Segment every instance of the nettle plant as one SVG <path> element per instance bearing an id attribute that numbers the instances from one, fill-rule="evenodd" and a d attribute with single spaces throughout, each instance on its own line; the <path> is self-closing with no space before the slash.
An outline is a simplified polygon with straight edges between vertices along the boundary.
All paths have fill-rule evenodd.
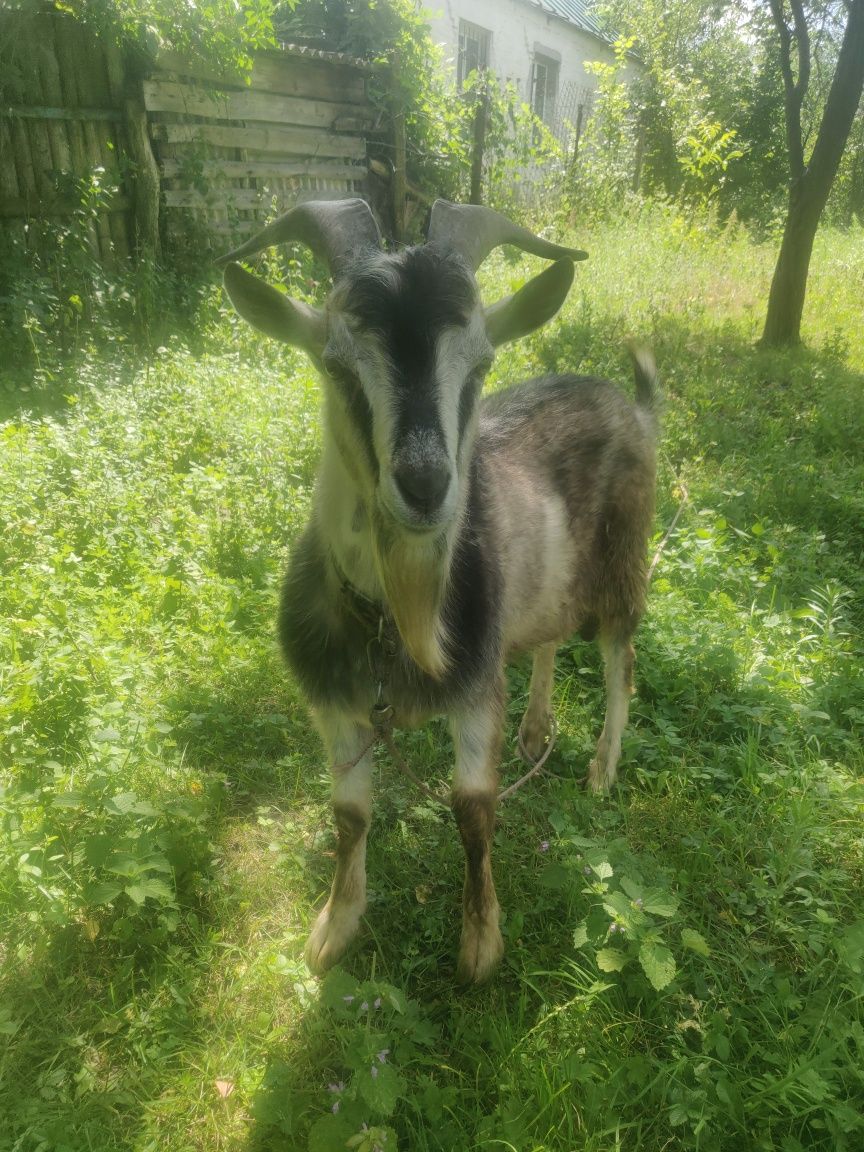
<path id="1" fill-rule="evenodd" d="M 58 928 L 78 924 L 92 941 L 99 935 L 118 942 L 161 943 L 181 922 L 177 894 L 206 868 L 210 854 L 202 804 L 196 797 L 169 796 L 151 801 L 130 790 L 121 790 L 115 765 L 94 749 L 88 772 L 79 779 L 54 760 L 41 764 L 41 779 L 28 778 L 26 762 L 18 779 L 0 782 L 0 886 L 13 896 L 13 907 L 22 914 L 13 932 L 26 934 L 27 925 L 48 924 Z M 106 745 L 120 735 L 110 728 L 97 733 L 95 739 Z"/>
<path id="2" fill-rule="evenodd" d="M 341 1051 L 341 1069 L 325 1089 L 326 1112 L 313 1123 L 308 1140 L 309 1152 L 325 1152 L 345 1148 L 360 1152 L 396 1152 L 397 1135 L 387 1122 L 407 1093 L 407 1083 L 400 1070 L 419 1048 L 428 1046 L 434 1041 L 434 1031 L 415 1005 L 398 989 L 375 978 L 373 965 L 372 977 L 367 981 L 359 981 L 338 968 L 332 969 L 322 982 L 320 1001 L 328 1016 L 331 1033 Z"/>
<path id="3" fill-rule="evenodd" d="M 573 932 L 574 947 L 590 955 L 600 970 L 607 973 L 625 972 L 624 982 L 640 984 L 643 974 L 655 991 L 661 991 L 674 981 L 679 966 L 669 943 L 676 934 L 682 948 L 707 958 L 710 953 L 709 946 L 700 932 L 680 924 L 678 897 L 665 886 L 644 882 L 623 841 L 607 844 L 576 834 L 564 818 L 554 818 L 553 824 L 560 837 L 553 847 L 557 859 L 549 865 L 545 878 L 547 886 L 573 889 L 581 882 L 580 894 L 588 901 L 588 909 Z"/>

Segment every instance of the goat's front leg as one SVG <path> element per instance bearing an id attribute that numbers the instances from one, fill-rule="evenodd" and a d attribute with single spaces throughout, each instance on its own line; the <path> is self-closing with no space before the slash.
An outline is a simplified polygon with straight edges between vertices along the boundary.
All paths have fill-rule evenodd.
<path id="1" fill-rule="evenodd" d="M 598 742 L 596 753 L 589 767 L 588 786 L 592 791 L 601 792 L 608 790 L 616 782 L 617 766 L 621 751 L 622 735 L 628 719 L 630 697 L 633 692 L 633 672 L 635 653 L 630 637 L 610 630 L 601 634 L 600 642 L 604 658 L 607 702 L 604 726 Z"/>
<path id="2" fill-rule="evenodd" d="M 490 976 L 503 954 L 503 942 L 499 927 L 499 907 L 491 871 L 491 845 L 497 800 L 498 771 L 503 735 L 503 688 L 499 687 L 471 711 L 451 717 L 451 726 L 456 752 L 455 769 L 451 804 L 465 852 L 465 876 L 463 896 L 463 921 L 456 977 L 460 983 L 479 983 Z"/>
<path id="3" fill-rule="evenodd" d="M 366 904 L 366 881 L 365 862 L 366 842 L 371 814 L 371 774 L 373 759 L 370 745 L 371 730 L 338 713 L 321 713 L 316 718 L 330 758 L 333 772 L 332 805 L 337 834 L 336 869 L 329 899 L 317 919 L 305 949 L 306 962 L 311 971 L 321 973 L 338 961 L 355 935 Z"/>

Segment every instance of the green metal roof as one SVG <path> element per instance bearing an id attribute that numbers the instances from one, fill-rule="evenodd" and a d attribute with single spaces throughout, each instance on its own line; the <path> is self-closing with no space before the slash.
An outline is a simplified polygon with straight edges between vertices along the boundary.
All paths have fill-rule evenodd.
<path id="1" fill-rule="evenodd" d="M 604 29 L 591 13 L 591 4 L 582 0 L 526 0 L 534 7 L 559 17 L 608 43 L 612 40 L 608 31 Z"/>

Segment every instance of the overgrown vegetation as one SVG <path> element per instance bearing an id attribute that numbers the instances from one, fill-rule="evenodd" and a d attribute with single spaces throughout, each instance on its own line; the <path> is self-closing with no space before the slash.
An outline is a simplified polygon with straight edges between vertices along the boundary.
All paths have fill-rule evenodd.
<path id="1" fill-rule="evenodd" d="M 275 46 L 273 18 L 277 0 L 208 0 L 202 5 L 191 5 L 185 0 L 54 0 L 54 7 L 73 16 L 92 28 L 94 35 L 112 37 L 125 49 L 149 57 L 160 48 L 170 48 L 192 59 L 203 59 L 230 72 L 251 67 L 251 52 Z M 24 0 L 3 0 L 3 6 L 13 10 L 38 11 L 38 5 Z M 278 0 L 284 11 L 292 8 L 297 0 Z"/>
<path id="2" fill-rule="evenodd" d="M 785 213 L 791 172 L 784 121 L 784 94 L 780 43 L 769 3 L 742 8 L 685 0 L 671 7 L 656 0 L 642 0 L 636 5 L 620 0 L 605 0 L 600 7 L 612 36 L 617 36 L 619 63 L 636 61 L 626 84 L 610 82 L 608 67 L 600 67 L 607 81 L 600 98 L 600 119 L 610 121 L 618 136 L 614 142 L 601 131 L 594 142 L 601 169 L 617 160 L 620 188 L 634 188 L 643 195 L 681 198 L 690 203 L 714 202 L 723 219 L 733 214 L 762 236 L 779 227 Z M 802 95 L 801 116 L 805 158 L 810 158 L 838 59 L 848 9 L 831 0 L 827 3 L 775 4 L 778 15 L 792 24 L 792 7 L 809 23 L 810 81 Z M 864 118 L 859 113 L 826 212 L 833 224 L 847 226 L 864 213 Z M 616 80 L 625 78 L 619 67 Z"/>
<path id="3" fill-rule="evenodd" d="M 445 78 L 441 51 L 432 44 L 426 25 L 411 0 L 352 6 L 288 0 L 250 0 L 239 5 L 217 1 L 200 11 L 164 0 L 57 0 L 57 7 L 75 16 L 98 37 L 120 43 L 133 77 L 160 48 L 168 48 L 236 76 L 251 65 L 251 52 L 275 44 L 277 34 L 365 57 L 379 65 L 369 80 L 378 126 L 369 141 L 369 154 L 393 162 L 393 114 L 404 116 L 408 142 L 407 173 L 415 188 L 456 200 L 468 199 L 474 118 L 479 101 L 485 101 L 488 117 L 484 194 L 496 207 L 519 216 L 564 186 L 565 168 L 562 146 L 531 113 L 514 88 L 474 74 L 461 94 Z M 111 173 L 100 166 L 79 177 L 58 170 L 52 174 L 55 195 L 77 206 L 69 216 L 7 222 L 0 231 L 0 319 L 7 359 L 0 366 L 0 389 L 5 375 L 7 388 L 19 388 L 18 368 L 27 368 L 37 388 L 54 381 L 70 356 L 134 344 L 149 356 L 173 327 L 190 325 L 202 306 L 211 277 L 201 252 L 210 252 L 212 240 L 203 230 L 165 239 L 161 261 L 145 255 L 136 262 L 102 260 L 95 239 L 96 223 L 122 185 L 134 187 L 135 169 L 124 155 Z M 35 36 L 27 21 L 39 17 L 40 5 L 0 1 L 0 11 L 16 13 L 15 34 L 0 46 L 0 95 L 18 103 L 21 66 L 14 40 Z M 414 213 L 410 228 L 419 237 L 425 213 Z"/>
<path id="4" fill-rule="evenodd" d="M 864 348 L 860 323 L 861 236 L 827 231 L 818 240 L 807 318 L 809 349 L 775 354 L 754 350 L 773 254 L 733 225 L 721 231 L 668 208 L 643 208 L 630 219 L 582 226 L 569 236 L 592 253 L 554 326 L 501 354 L 492 383 L 555 368 L 627 377 L 622 340 L 634 332 L 652 339 L 663 374 L 666 406 L 656 545 L 687 492 L 682 516 L 660 559 L 638 645 L 637 687 L 619 792 L 599 801 L 580 788 L 601 715 L 602 673 L 594 648 L 574 641 L 559 653 L 556 702 L 560 735 L 548 775 L 502 806 L 494 851 L 508 957 L 497 981 L 476 994 L 453 991 L 462 861 L 451 823 L 381 759 L 369 867 L 372 896 L 361 939 L 342 968 L 319 985 L 304 969 L 301 946 L 331 872 L 327 775 L 318 741 L 276 651 L 273 623 L 280 570 L 306 512 L 318 448 L 317 386 L 301 357 L 258 340 L 206 290 L 196 348 L 169 336 L 145 363 L 122 353 L 55 356 L 50 389 L 21 372 L 5 397 L 0 450 L 0 1149 L 33 1152 L 126 1149 L 381 1149 L 658 1150 L 856 1150 L 864 1137 L 864 953 L 861 723 L 864 718 L 862 537 Z M 441 724 L 399 737 L 414 766 L 443 782 L 452 756 Z M 491 296 L 518 287 L 529 265 L 495 257 L 485 273 Z M 526 700 L 528 666 L 512 669 L 511 734 Z"/>

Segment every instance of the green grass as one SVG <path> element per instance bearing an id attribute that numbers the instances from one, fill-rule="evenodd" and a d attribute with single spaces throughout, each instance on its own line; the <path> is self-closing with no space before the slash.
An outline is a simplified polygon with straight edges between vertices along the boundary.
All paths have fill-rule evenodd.
<path id="1" fill-rule="evenodd" d="M 687 504 L 660 561 L 638 643 L 637 692 L 625 746 L 622 788 L 599 801 L 580 787 L 602 715 L 601 670 L 595 648 L 574 642 L 559 653 L 556 699 L 560 734 L 549 774 L 502 806 L 494 853 L 508 954 L 498 980 L 479 992 L 454 991 L 462 862 L 454 827 L 381 758 L 369 861 L 370 903 L 361 937 L 341 970 L 320 985 L 302 965 L 302 942 L 329 883 L 333 852 L 325 763 L 299 694 L 282 669 L 273 628 L 279 574 L 307 511 L 319 440 L 316 382 L 300 356 L 260 343 L 229 316 L 210 322 L 202 351 L 171 342 L 146 367 L 85 357 L 47 392 L 7 374 L 0 456 L 0 1151 L 35 1152 L 336 1149 L 368 1123 L 354 1147 L 412 1152 L 627 1150 L 849 1150 L 864 1147 L 864 752 L 864 575 L 864 327 L 861 323 L 862 235 L 822 234 L 814 259 L 802 350 L 780 354 L 755 351 L 773 256 L 732 229 L 720 235 L 669 214 L 647 213 L 639 221 L 572 232 L 591 253 L 560 319 L 499 357 L 495 380 L 556 368 L 627 377 L 623 339 L 642 334 L 654 343 L 667 395 L 655 547 L 687 491 Z M 442 722 L 399 738 L 411 762 L 443 782 L 452 756 Z M 531 265 L 495 258 L 484 275 L 490 295 L 516 287 Z M 513 668 L 506 777 L 517 771 L 511 741 L 526 697 L 528 666 Z"/>

